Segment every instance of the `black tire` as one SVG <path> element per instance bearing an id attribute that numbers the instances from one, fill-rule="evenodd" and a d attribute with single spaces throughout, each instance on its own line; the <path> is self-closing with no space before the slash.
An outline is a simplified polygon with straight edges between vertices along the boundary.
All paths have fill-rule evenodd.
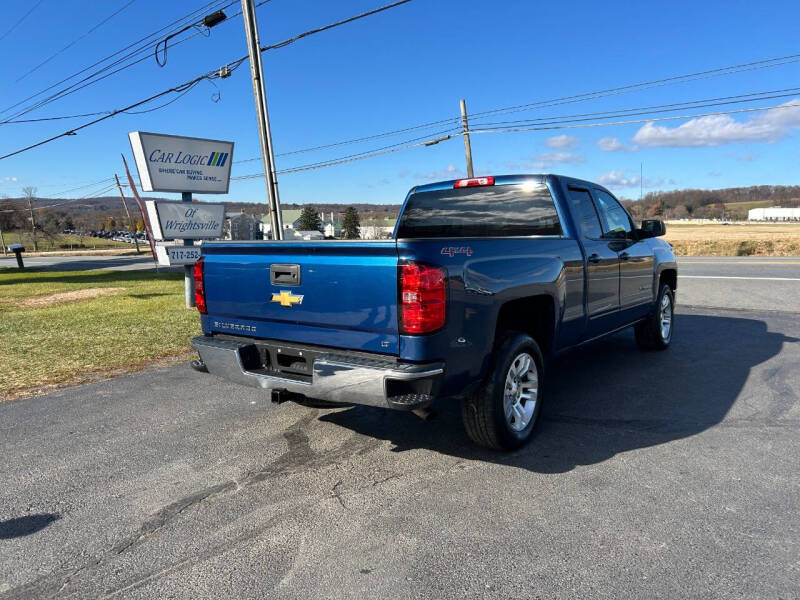
<path id="1" fill-rule="evenodd" d="M 501 450 L 511 450 L 521 447 L 530 439 L 541 409 L 544 378 L 544 363 L 541 351 L 535 340 L 525 334 L 517 332 L 507 332 L 495 350 L 492 368 L 486 379 L 475 393 L 463 399 L 461 404 L 462 416 L 467 435 L 476 443 L 489 448 Z M 529 355 L 535 364 L 537 376 L 537 391 L 532 415 L 521 430 L 516 430 L 506 417 L 505 400 L 506 380 L 512 366 L 523 353 Z M 520 426 L 526 421 L 519 421 Z"/>
<path id="2" fill-rule="evenodd" d="M 654 308 L 647 318 L 634 326 L 635 338 L 640 349 L 645 351 L 664 350 L 668 348 L 671 342 L 674 329 L 674 294 L 669 285 L 662 283 Z M 669 323 L 668 333 L 664 336 L 662 325 L 662 308 L 666 298 L 668 299 Z"/>

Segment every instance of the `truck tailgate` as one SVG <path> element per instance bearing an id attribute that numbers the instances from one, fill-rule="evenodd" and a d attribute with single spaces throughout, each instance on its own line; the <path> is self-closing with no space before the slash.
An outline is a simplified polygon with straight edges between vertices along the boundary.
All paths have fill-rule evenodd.
<path id="1" fill-rule="evenodd" d="M 397 289 L 398 254 L 394 240 L 385 242 L 216 242 L 203 244 L 204 277 L 208 314 L 202 318 L 205 333 L 214 332 L 390 354 L 398 354 Z M 286 273 L 298 272 L 299 283 L 276 283 L 271 280 L 272 265 L 279 279 L 287 279 Z"/>

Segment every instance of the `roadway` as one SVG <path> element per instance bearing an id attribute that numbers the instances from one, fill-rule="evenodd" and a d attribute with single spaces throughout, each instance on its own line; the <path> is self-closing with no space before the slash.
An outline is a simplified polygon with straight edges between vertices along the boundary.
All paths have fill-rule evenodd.
<path id="1" fill-rule="evenodd" d="M 800 312 L 800 257 L 686 257 L 679 259 L 679 274 L 678 297 L 679 303 L 685 306 L 702 306 L 737 309 Z"/>
<path id="2" fill-rule="evenodd" d="M 173 598 L 443 597 L 640 598 L 797 598 L 800 548 L 800 443 L 800 285 L 796 260 L 682 259 L 674 346 L 664 353 L 639 353 L 628 331 L 569 355 L 552 366 L 538 434 L 528 447 L 508 455 L 476 449 L 465 439 L 456 405 L 441 403 L 437 420 L 425 422 L 410 414 L 358 407 L 315 409 L 293 404 L 272 405 L 262 392 L 241 388 L 182 366 L 163 368 L 0 405 L 4 460 L 0 467 L 0 598 L 82 597 Z M 740 292 L 724 299 L 725 309 L 714 306 L 720 285 Z M 763 299 L 764 307 L 750 309 L 751 296 Z"/>

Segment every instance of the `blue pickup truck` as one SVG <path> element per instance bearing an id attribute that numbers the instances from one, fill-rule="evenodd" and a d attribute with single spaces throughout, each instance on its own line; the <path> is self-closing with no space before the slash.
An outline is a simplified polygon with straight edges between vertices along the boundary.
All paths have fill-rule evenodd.
<path id="1" fill-rule="evenodd" d="M 201 258 L 194 267 L 196 304 L 202 316 L 203 335 L 191 340 L 200 357 L 198 368 L 241 384 L 271 390 L 272 399 L 359 404 L 424 412 L 436 398 L 460 399 L 465 430 L 474 442 L 497 449 L 515 449 L 529 440 L 541 408 L 547 361 L 570 349 L 632 325 L 642 350 L 667 349 L 673 333 L 677 264 L 670 245 L 657 237 L 666 233 L 663 221 L 644 221 L 639 228 L 612 194 L 597 184 L 557 175 L 510 175 L 464 179 L 414 187 L 405 200 L 391 241 L 257 242 L 230 241 L 203 243 Z"/>

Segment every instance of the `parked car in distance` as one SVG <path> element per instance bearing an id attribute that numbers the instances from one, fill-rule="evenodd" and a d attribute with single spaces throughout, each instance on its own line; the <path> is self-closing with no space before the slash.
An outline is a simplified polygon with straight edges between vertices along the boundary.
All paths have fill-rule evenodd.
<path id="1" fill-rule="evenodd" d="M 196 303 L 201 315 L 203 335 L 191 340 L 202 361 L 198 366 L 237 383 L 271 390 L 274 401 L 311 399 L 335 403 L 357 403 L 396 409 L 424 410 L 436 399 L 458 398 L 466 431 L 474 442 L 496 449 L 515 449 L 530 439 L 542 405 L 547 363 L 555 356 L 629 326 L 642 350 L 664 350 L 673 338 L 677 265 L 671 246 L 660 238 L 665 232 L 664 222 L 649 219 L 638 227 L 614 196 L 601 185 L 558 175 L 512 175 L 447 181 L 414 187 L 406 197 L 391 241 L 250 242 L 246 241 L 204 242 L 194 270 Z"/>

